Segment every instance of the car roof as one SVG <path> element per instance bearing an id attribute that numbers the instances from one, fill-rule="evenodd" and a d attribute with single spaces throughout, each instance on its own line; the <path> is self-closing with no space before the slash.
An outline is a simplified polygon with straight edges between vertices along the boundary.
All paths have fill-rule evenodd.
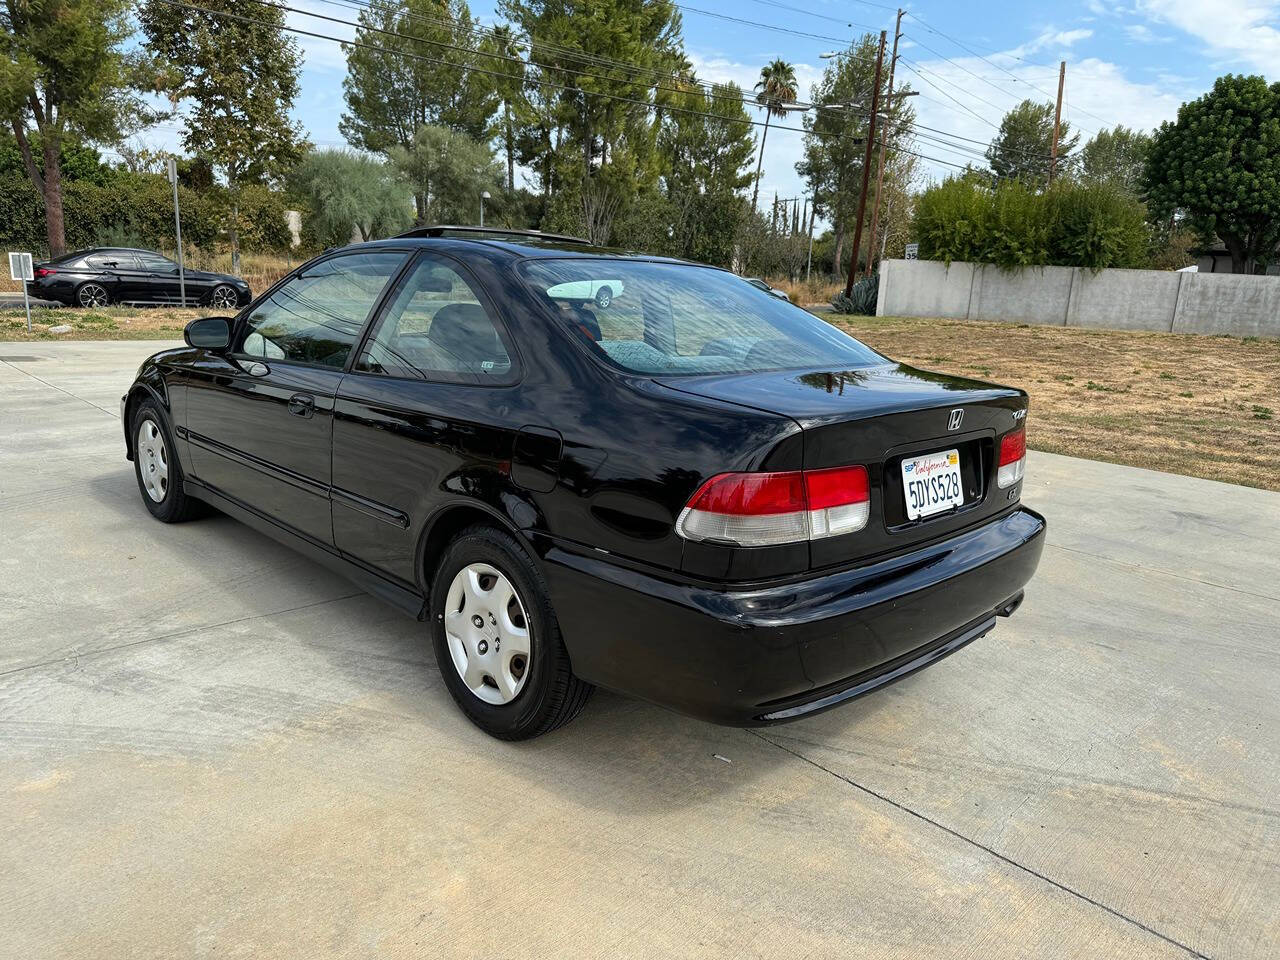
<path id="1" fill-rule="evenodd" d="M 562 259 L 567 258 L 624 260 L 673 263 L 705 266 L 691 261 L 648 253 L 595 245 L 582 239 L 533 231 L 508 231 L 500 228 L 446 227 L 417 228 L 394 238 L 350 245 L 339 249 L 346 250 L 408 245 L 449 249 L 482 249 L 494 254 L 506 254 L 512 259 Z"/>

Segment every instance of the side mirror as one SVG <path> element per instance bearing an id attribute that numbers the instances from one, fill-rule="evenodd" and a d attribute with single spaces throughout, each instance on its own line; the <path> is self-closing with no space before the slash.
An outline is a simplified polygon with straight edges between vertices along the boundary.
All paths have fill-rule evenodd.
<path id="1" fill-rule="evenodd" d="M 184 340 L 189 346 L 213 350 L 224 350 L 230 346 L 231 320 L 225 317 L 208 317 L 194 320 L 188 323 L 184 330 Z"/>

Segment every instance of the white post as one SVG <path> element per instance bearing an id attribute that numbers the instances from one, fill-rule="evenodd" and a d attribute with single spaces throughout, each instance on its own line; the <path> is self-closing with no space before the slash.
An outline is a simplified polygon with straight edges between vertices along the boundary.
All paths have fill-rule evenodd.
<path id="1" fill-rule="evenodd" d="M 186 307 L 184 260 L 180 221 L 176 159 L 171 156 L 168 160 L 168 175 L 172 185 L 175 220 L 175 230 L 177 245 L 177 257 L 180 285 L 180 300 L 181 306 Z"/>
<path id="2" fill-rule="evenodd" d="M 32 333 L 32 324 L 30 311 L 29 298 L 27 286 L 27 283 L 24 279 L 23 283 L 24 303 L 26 314 L 27 332 Z"/>

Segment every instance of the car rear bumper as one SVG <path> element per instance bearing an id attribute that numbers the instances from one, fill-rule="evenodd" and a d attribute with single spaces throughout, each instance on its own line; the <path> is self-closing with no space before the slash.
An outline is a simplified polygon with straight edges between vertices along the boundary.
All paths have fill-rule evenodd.
<path id="1" fill-rule="evenodd" d="M 1038 564 L 1043 547 L 1046 521 L 1032 510 L 1023 508 L 945 541 L 876 564 L 762 589 L 722 590 L 662 579 L 554 546 L 542 554 L 551 595 L 575 672 L 585 680 L 714 722 L 747 726 L 791 720 L 843 703 L 936 662 L 990 630 L 998 615 L 1012 613 Z"/>

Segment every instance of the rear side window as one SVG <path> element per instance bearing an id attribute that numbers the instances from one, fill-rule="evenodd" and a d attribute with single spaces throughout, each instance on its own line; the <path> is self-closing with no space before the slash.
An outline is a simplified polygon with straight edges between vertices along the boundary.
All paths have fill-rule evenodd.
<path id="1" fill-rule="evenodd" d="M 753 372 L 792 368 L 851 369 L 885 362 L 881 356 L 824 321 L 761 290 L 737 276 L 721 270 L 683 264 L 584 258 L 525 261 L 520 268 L 525 279 L 573 332 L 587 342 L 609 363 L 632 372 L 655 375 L 680 375 Z"/>
<path id="2" fill-rule="evenodd" d="M 279 287 L 253 309 L 241 329 L 237 349 L 240 354 L 267 359 L 279 359 L 339 368 L 343 367 L 365 321 L 387 283 L 404 262 L 405 253 L 388 251 L 335 256 L 314 264 Z"/>
<path id="3" fill-rule="evenodd" d="M 91 267 L 99 269 L 137 269 L 137 262 L 132 256 L 128 255 L 109 253 L 101 253 L 86 258 L 86 264 Z"/>
<path id="4" fill-rule="evenodd" d="M 391 303 L 374 328 L 353 369 L 360 371 L 412 379 L 462 381 L 476 383 L 508 381 L 513 364 L 498 327 L 468 281 L 445 259 L 425 254 L 408 273 Z"/>

